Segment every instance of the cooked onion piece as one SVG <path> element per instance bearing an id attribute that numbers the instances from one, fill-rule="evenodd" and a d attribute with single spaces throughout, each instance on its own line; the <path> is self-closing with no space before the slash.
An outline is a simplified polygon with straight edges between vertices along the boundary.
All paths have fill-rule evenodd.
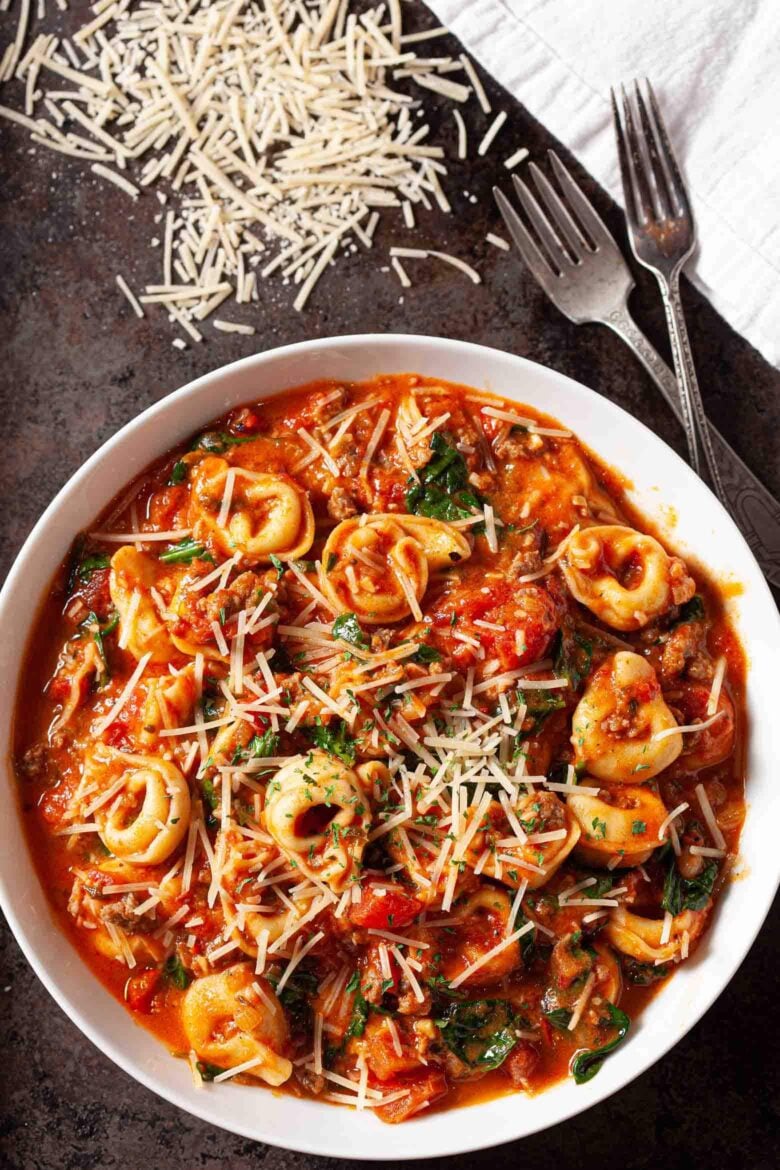
<path id="1" fill-rule="evenodd" d="M 323 551 L 321 581 L 322 590 L 339 612 L 354 612 L 363 623 L 376 625 L 399 621 L 411 615 L 420 618 L 419 604 L 426 590 L 429 573 L 470 557 L 471 548 L 466 538 L 450 525 L 423 517 L 389 514 L 376 514 L 369 517 L 353 517 L 342 522 L 331 533 Z"/>
<path id="2" fill-rule="evenodd" d="M 566 801 L 581 828 L 581 835 L 575 853 L 590 865 L 604 866 L 616 857 L 620 858 L 612 868 L 624 868 L 641 864 L 648 859 L 659 840 L 659 831 L 667 815 L 667 809 L 658 795 L 648 788 L 635 785 L 622 785 L 610 791 L 603 791 L 599 797 L 586 794 L 570 794 Z M 582 783 L 587 786 L 589 781 L 585 778 Z"/>
<path id="3" fill-rule="evenodd" d="M 266 828 L 284 854 L 306 875 L 326 883 L 336 892 L 340 892 L 358 874 L 372 816 L 357 774 L 339 760 L 317 749 L 305 756 L 296 757 L 284 766 L 269 784 L 264 815 Z"/>
<path id="4" fill-rule="evenodd" d="M 124 782 L 115 799 L 108 805 L 98 809 L 95 815 L 101 839 L 109 851 L 117 857 L 133 864 L 150 865 L 164 861 L 180 843 L 188 827 L 190 811 L 190 796 L 187 782 L 177 767 L 162 757 L 127 753 L 102 745 L 90 758 L 87 765 L 90 783 L 96 780 L 104 790 L 121 778 Z"/>
<path id="5" fill-rule="evenodd" d="M 695 584 L 680 559 L 669 555 L 653 537 L 619 525 L 605 525 L 581 529 L 567 543 L 561 566 L 568 586 L 574 596 L 608 626 L 623 631 L 639 630 L 672 606 L 689 600 L 695 592 Z"/>
<path id="6" fill-rule="evenodd" d="M 270 985 L 264 980 L 254 975 L 249 964 L 238 964 L 223 971 L 197 979 L 189 987 L 182 1001 L 182 1021 L 190 1046 L 200 1059 L 225 1070 L 257 1059 L 257 1064 L 246 1070 L 246 1075 L 258 1078 L 273 1086 L 282 1085 L 290 1076 L 294 1067 L 283 1054 L 289 1041 L 289 1032 L 285 1014 Z M 263 990 L 263 998 L 259 997 L 251 986 L 256 980 Z"/>
<path id="7" fill-rule="evenodd" d="M 659 682 L 651 665 L 637 653 L 620 651 L 604 662 L 591 677 L 573 716 L 571 741 L 575 752 L 575 762 L 597 778 L 606 782 L 633 783 L 650 779 L 673 763 L 682 750 L 682 735 L 678 732 L 656 739 L 657 734 L 676 728 L 677 724 L 661 693 Z"/>
<path id="8" fill-rule="evenodd" d="M 311 504 L 307 492 L 288 476 L 249 471 L 216 456 L 207 456 L 196 466 L 191 478 L 190 514 L 196 539 L 208 541 L 226 557 L 239 553 L 250 563 L 269 563 L 272 555 L 287 559 L 300 558 L 308 552 L 314 539 L 315 525 Z"/>
<path id="9" fill-rule="evenodd" d="M 168 630 L 157 609 L 151 593 L 160 575 L 160 565 L 157 559 L 126 544 L 112 556 L 109 580 L 111 598 L 119 614 L 119 644 L 126 647 L 137 660 L 150 653 L 152 662 L 166 662 L 175 656 L 175 649 Z"/>
<path id="10" fill-rule="evenodd" d="M 546 884 L 572 851 L 580 837 L 580 828 L 575 817 L 553 792 L 538 792 L 522 797 L 512 812 L 528 840 L 523 842 L 508 817 L 504 806 L 496 800 L 491 802 L 481 820 L 480 828 L 472 838 L 466 853 L 468 866 L 478 867 L 483 874 L 516 889 L 525 880 L 531 890 Z M 466 812 L 465 821 L 468 826 L 478 810 L 472 805 Z"/>
<path id="11" fill-rule="evenodd" d="M 668 930 L 668 939 L 664 942 L 665 919 L 649 919 L 633 913 L 621 906 L 612 911 L 605 931 L 611 945 L 620 952 L 643 963 L 677 961 L 682 957 L 681 952 L 685 942 L 692 942 L 702 933 L 712 903 L 708 903 L 702 910 L 686 910 L 672 918 Z"/>

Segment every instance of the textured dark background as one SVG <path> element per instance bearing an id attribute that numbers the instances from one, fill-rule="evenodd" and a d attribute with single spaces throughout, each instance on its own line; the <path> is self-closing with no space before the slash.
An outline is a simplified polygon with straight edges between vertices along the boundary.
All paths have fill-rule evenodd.
<path id="1" fill-rule="evenodd" d="M 147 245 L 162 230 L 153 222 L 160 206 L 151 194 L 134 204 L 76 162 L 35 147 L 20 128 L 0 125 L 0 359 L 0 573 L 4 574 L 39 513 L 86 457 L 128 420 L 172 389 L 226 362 L 282 343 L 347 332 L 392 331 L 422 333 L 479 341 L 545 363 L 591 386 L 642 419 L 675 448 L 682 451 L 680 429 L 648 378 L 616 338 L 600 326 L 575 327 L 558 314 L 514 258 L 484 242 L 487 230 L 503 233 L 490 194 L 492 183 L 508 184 L 501 160 L 522 144 L 539 160 L 554 141 L 517 103 L 488 81 L 495 109 L 507 108 L 510 120 L 487 159 L 449 166 L 453 215 L 421 214 L 414 241 L 401 225 L 401 214 L 387 214 L 372 253 L 350 257 L 323 278 L 303 316 L 291 310 L 292 292 L 280 284 L 264 290 L 261 305 L 241 310 L 226 302 L 223 315 L 255 324 L 256 337 L 221 335 L 206 324 L 206 341 L 179 353 L 170 343 L 175 333 L 158 306 L 143 321 L 135 318 L 112 282 L 120 271 L 134 288 L 157 279 L 159 257 Z M 614 1098 L 560 1127 L 496 1150 L 433 1163 L 457 1170 L 533 1166 L 541 1170 L 589 1164 L 626 1170 L 685 1168 L 772 1170 L 777 1166 L 778 1063 L 774 1044 L 777 908 L 738 974 L 707 1016 L 665 1059 Z M 118 1070 L 85 1039 L 43 991 L 4 924 L 0 924 L 0 1167 L 17 1170 L 156 1170 L 176 1164 L 186 1170 L 327 1170 L 338 1163 L 266 1147 L 212 1128 L 166 1104 Z M 709 413 L 743 458 L 780 495 L 780 375 L 724 323 L 701 296 L 686 286 L 684 300 L 703 394 Z M 484 279 L 478 287 L 436 262 L 409 261 L 414 287 L 403 294 L 393 273 L 381 271 L 390 244 L 413 243 L 450 250 L 474 262 Z M 651 339 L 668 356 L 663 315 L 652 278 L 638 271 L 632 308 Z M 620 240 L 623 216 L 576 166 L 575 172 Z M 440 117 L 430 101 L 439 139 L 454 152 L 454 124 L 447 108 Z M 466 112 L 472 148 L 484 131 L 484 119 L 471 102 Z M 78 26 L 83 3 L 62 19 Z M 437 41 L 436 51 L 455 51 L 456 42 Z M 419 4 L 413 20 L 429 21 Z M 0 41 L 7 42 L 8 17 Z"/>

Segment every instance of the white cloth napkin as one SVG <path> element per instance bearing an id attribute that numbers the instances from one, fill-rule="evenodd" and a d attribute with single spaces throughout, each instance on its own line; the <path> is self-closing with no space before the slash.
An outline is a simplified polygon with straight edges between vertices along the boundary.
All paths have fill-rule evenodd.
<path id="1" fill-rule="evenodd" d="M 646 76 L 651 79 L 687 182 L 698 229 L 699 249 L 685 270 L 724 318 L 771 361 L 780 365 L 780 7 L 777 0 L 574 0 L 427 0 L 436 15 L 462 40 L 468 51 L 542 123 L 622 205 L 622 196 L 609 101 L 609 86 Z M 507 122 L 490 149 L 507 157 L 522 143 Z"/>

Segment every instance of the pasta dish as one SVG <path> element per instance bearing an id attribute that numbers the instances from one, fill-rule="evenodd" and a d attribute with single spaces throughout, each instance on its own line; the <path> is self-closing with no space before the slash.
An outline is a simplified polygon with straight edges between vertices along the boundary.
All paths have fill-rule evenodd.
<path id="1" fill-rule="evenodd" d="M 146 470 L 74 544 L 36 619 L 17 700 L 15 758 L 27 833 L 55 917 L 102 983 L 215 1093 L 233 1079 L 371 1111 L 386 1122 L 513 1091 L 533 1093 L 566 1075 L 587 1083 L 625 1038 L 645 1001 L 701 944 L 737 845 L 744 812 L 744 658 L 713 583 L 666 548 L 631 509 L 619 476 L 602 466 L 556 421 L 487 393 L 408 374 L 355 383 L 317 382 L 233 411 Z"/>

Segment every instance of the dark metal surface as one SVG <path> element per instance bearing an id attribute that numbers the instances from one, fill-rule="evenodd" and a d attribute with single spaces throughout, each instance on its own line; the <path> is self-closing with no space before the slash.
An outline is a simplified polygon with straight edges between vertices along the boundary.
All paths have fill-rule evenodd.
<path id="1" fill-rule="evenodd" d="M 191 378 L 248 353 L 309 337 L 351 332 L 404 331 L 465 338 L 516 352 L 575 377 L 637 415 L 680 452 L 682 432 L 646 373 L 608 329 L 572 324 L 558 313 L 514 258 L 485 242 L 486 231 L 502 232 L 490 188 L 508 181 L 501 160 L 523 143 L 536 155 L 557 143 L 514 102 L 488 81 L 493 104 L 511 115 L 487 159 L 451 166 L 448 184 L 454 215 L 422 214 L 414 238 L 401 225 L 401 216 L 386 216 L 372 253 L 350 256 L 321 281 L 305 314 L 293 313 L 291 289 L 271 284 L 259 306 L 223 313 L 256 324 L 257 337 L 218 335 L 207 325 L 207 342 L 180 353 L 170 345 L 174 332 L 160 309 L 139 322 L 112 283 L 119 271 L 135 286 L 158 279 L 159 257 L 147 244 L 159 231 L 157 199 L 147 195 L 136 205 L 72 161 L 31 146 L 23 129 L 1 125 L 0 364 L 0 500 L 0 572 L 4 573 L 41 510 L 91 452 L 140 410 Z M 734 981 L 702 1022 L 665 1059 L 616 1097 L 561 1127 L 497 1150 L 427 1165 L 508 1170 L 522 1164 L 543 1170 L 587 1164 L 633 1170 L 677 1167 L 772 1169 L 776 1164 L 778 1069 L 772 1038 L 779 916 L 776 910 Z M 3 925 L 0 961 L 0 1166 L 15 1170 L 157 1170 L 174 1165 L 187 1170 L 324 1170 L 338 1163 L 268 1148 L 214 1129 L 164 1103 L 117 1069 L 83 1037 L 45 993 Z M 780 494 L 780 376 L 724 324 L 699 294 L 685 286 L 683 295 L 704 401 L 713 421 L 775 494 Z M 412 242 L 455 252 L 474 263 L 484 276 L 480 287 L 434 261 L 409 261 L 414 287 L 403 292 L 387 266 L 387 246 Z M 639 269 L 631 308 L 655 345 L 668 357 L 663 311 L 651 276 Z M 573 162 L 573 172 L 621 242 L 626 241 L 620 214 Z M 455 127 L 448 109 L 441 118 L 441 137 L 454 151 Z M 485 128 L 480 112 L 468 109 L 472 145 Z"/>

